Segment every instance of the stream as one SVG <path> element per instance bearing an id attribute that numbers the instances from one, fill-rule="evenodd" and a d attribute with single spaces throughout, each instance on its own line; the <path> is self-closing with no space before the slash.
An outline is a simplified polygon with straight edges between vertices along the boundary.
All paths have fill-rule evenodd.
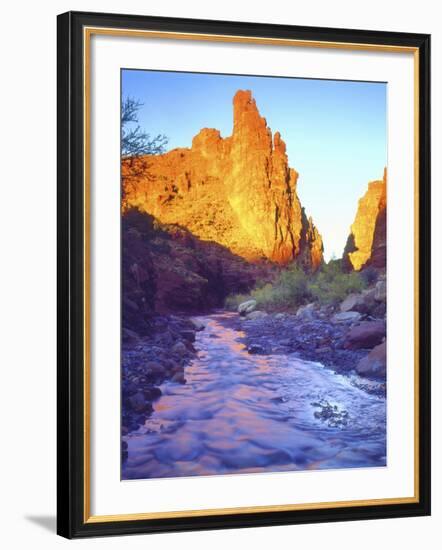
<path id="1" fill-rule="evenodd" d="M 296 470 L 378 467 L 386 466 L 386 398 L 369 394 L 351 384 L 350 377 L 337 374 L 319 364 L 301 360 L 292 355 L 250 355 L 239 339 L 245 335 L 229 326 L 230 312 L 197 317 L 206 327 L 198 333 L 195 346 L 199 354 L 185 370 L 186 385 L 167 381 L 161 385 L 162 395 L 154 405 L 155 410 L 140 429 L 125 437 L 128 444 L 128 460 L 122 465 L 122 479 L 136 479 Z"/>

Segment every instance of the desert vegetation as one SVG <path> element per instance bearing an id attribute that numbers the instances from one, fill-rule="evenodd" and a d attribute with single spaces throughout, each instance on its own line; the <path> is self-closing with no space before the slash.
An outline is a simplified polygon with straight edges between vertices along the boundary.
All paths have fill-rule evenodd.
<path id="1" fill-rule="evenodd" d="M 248 294 L 234 294 L 227 297 L 225 307 L 230 310 L 236 310 L 240 303 L 252 299 L 256 301 L 259 309 L 269 312 L 280 311 L 292 312 L 297 310 L 300 306 L 312 302 L 316 302 L 320 305 L 328 305 L 335 306 L 341 302 L 350 294 L 361 292 L 377 280 L 377 274 L 375 270 L 367 270 L 360 272 L 344 272 L 340 260 L 333 259 L 324 264 L 314 273 L 308 273 L 298 266 L 294 264 L 283 270 L 276 276 L 273 282 L 259 282 Z"/>

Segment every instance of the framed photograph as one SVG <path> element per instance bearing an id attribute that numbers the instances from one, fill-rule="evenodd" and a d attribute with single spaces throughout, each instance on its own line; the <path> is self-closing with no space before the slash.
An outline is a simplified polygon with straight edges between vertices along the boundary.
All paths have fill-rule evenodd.
<path id="1" fill-rule="evenodd" d="M 58 16 L 58 534 L 69 538 L 123 534 L 426 515 L 430 512 L 430 43 L 429 35 L 107 14 L 70 12 Z"/>

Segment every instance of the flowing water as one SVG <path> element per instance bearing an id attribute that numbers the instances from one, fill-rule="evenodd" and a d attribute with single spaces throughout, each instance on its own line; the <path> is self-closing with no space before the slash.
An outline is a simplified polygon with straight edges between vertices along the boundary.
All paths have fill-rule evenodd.
<path id="1" fill-rule="evenodd" d="M 229 313 L 223 313 L 198 318 L 207 328 L 197 334 L 198 357 L 185 369 L 186 385 L 166 382 L 161 386 L 163 395 L 154 405 L 155 410 L 144 426 L 127 438 L 129 455 L 123 466 L 122 479 L 130 479 L 332 468 L 377 467 L 386 465 L 386 404 L 384 398 L 368 394 L 352 385 L 348 377 L 338 375 L 316 363 L 307 362 L 288 355 L 250 355 L 243 344 L 238 341 L 244 334 L 228 327 Z"/>

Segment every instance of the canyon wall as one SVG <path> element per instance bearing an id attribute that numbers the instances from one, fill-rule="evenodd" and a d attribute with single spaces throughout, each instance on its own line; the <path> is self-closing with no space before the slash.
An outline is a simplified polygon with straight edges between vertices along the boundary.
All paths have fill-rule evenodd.
<path id="1" fill-rule="evenodd" d="M 387 176 L 387 172 L 385 168 L 383 179 L 370 182 L 367 191 L 359 201 L 355 219 L 352 225 L 343 256 L 344 267 L 348 269 L 360 270 L 366 267 L 370 266 L 382 269 L 386 269 L 386 232 L 387 198 L 386 194 Z"/>
<path id="2" fill-rule="evenodd" d="M 223 306 L 225 298 L 231 294 L 246 293 L 259 282 L 270 282 L 278 270 L 276 264 L 264 263 L 249 263 L 218 243 L 200 240 L 185 229 L 176 225 L 162 224 L 152 216 L 131 207 L 124 214 L 122 221 L 122 329 L 135 332 L 141 336 L 149 333 L 152 318 L 157 314 L 165 314 L 173 312 L 198 313 L 206 312 Z"/>
<path id="3" fill-rule="evenodd" d="M 295 260 L 306 268 L 316 269 L 323 261 L 322 238 L 312 220 L 305 215 L 296 191 L 298 173 L 289 167 L 285 144 L 278 131 L 273 135 L 265 120 L 260 114 L 250 91 L 239 90 L 233 98 L 233 131 L 230 137 L 222 138 L 218 129 L 203 128 L 193 139 L 191 148 L 178 148 L 162 155 L 123 159 L 122 164 L 123 194 L 123 212 L 132 207 L 151 214 L 161 222 L 181 225 L 202 240 L 216 242 L 249 261 L 269 260 L 283 265 Z"/>

